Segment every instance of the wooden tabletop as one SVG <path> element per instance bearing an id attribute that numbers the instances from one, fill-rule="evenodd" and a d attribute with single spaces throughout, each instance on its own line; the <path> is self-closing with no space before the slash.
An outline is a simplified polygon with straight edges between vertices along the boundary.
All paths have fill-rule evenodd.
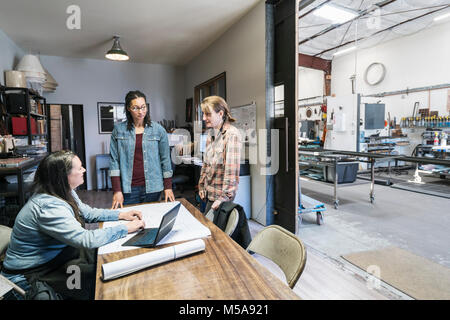
<path id="1" fill-rule="evenodd" d="M 212 235 L 203 239 L 206 245 L 205 251 L 145 269 L 113 280 L 105 281 L 101 279 L 101 268 L 102 264 L 159 249 L 144 248 L 124 251 L 108 254 L 98 255 L 95 299 L 100 300 L 142 300 L 149 299 L 172 300 L 186 299 L 199 300 L 213 299 L 222 300 L 241 300 L 254 299 L 259 300 L 268 299 L 272 300 L 283 299 L 300 299 L 287 285 L 276 277 L 227 235 L 210 221 L 204 217 L 202 213 L 185 199 L 176 199 L 182 203 L 191 214 L 210 229 Z M 174 244 L 160 246 L 160 248 L 170 246 Z"/>

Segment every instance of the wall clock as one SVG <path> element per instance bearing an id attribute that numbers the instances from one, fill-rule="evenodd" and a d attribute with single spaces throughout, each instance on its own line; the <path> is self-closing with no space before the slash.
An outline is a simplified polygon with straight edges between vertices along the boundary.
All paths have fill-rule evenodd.
<path id="1" fill-rule="evenodd" d="M 369 85 L 373 86 L 378 84 L 382 82 L 385 76 L 386 70 L 385 66 L 381 63 L 377 62 L 373 62 L 375 63 L 370 64 L 365 71 L 364 78 L 365 82 Z"/>

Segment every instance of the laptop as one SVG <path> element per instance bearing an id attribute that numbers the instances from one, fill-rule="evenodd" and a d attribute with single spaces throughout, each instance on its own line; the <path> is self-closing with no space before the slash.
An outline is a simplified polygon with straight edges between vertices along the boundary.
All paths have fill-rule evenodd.
<path id="1" fill-rule="evenodd" d="M 150 247 L 154 247 L 171 231 L 174 224 L 180 208 L 181 204 L 179 203 L 171 209 L 166 213 L 164 215 L 161 221 L 159 228 L 150 228 L 144 229 L 139 232 L 129 240 L 122 244 L 122 246 L 127 246 Z"/>

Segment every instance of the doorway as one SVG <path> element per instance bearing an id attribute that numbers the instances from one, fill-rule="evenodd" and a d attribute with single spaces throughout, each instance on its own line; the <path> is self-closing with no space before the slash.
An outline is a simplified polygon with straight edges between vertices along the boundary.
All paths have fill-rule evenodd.
<path id="1" fill-rule="evenodd" d="M 86 167 L 85 143 L 84 128 L 83 105 L 67 104 L 48 104 L 48 113 L 50 116 L 49 128 L 51 145 L 49 146 L 50 152 L 62 150 L 70 150 L 76 154 L 80 159 L 85 169 Z M 87 189 L 86 179 L 83 184 L 77 188 L 83 190 Z"/>

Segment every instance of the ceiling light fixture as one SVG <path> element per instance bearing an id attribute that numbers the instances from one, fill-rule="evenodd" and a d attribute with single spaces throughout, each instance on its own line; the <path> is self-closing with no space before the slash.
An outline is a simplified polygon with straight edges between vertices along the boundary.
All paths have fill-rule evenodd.
<path id="1" fill-rule="evenodd" d="M 25 54 L 22 58 L 16 67 L 16 70 L 24 72 L 26 77 L 28 81 L 35 82 L 44 83 L 46 79 L 45 76 L 45 71 L 42 66 L 38 57 L 38 56 L 30 54 Z"/>
<path id="2" fill-rule="evenodd" d="M 439 16 L 433 19 L 435 20 L 433 21 L 437 21 L 442 20 L 446 18 L 450 17 L 450 11 L 449 13 Z"/>
<path id="3" fill-rule="evenodd" d="M 344 23 L 358 16 L 358 15 L 355 11 L 339 6 L 332 4 L 326 4 L 313 11 L 313 14 L 328 20 L 330 20 L 334 23 L 340 23 L 338 24 Z"/>
<path id="4" fill-rule="evenodd" d="M 338 51 L 332 55 L 335 56 L 340 55 L 354 50 L 358 47 L 355 46 L 354 46 Z"/>
<path id="5" fill-rule="evenodd" d="M 105 57 L 108 59 L 116 61 L 124 61 L 129 60 L 129 56 L 127 54 L 122 48 L 119 41 L 119 36 L 114 36 L 113 38 L 114 42 L 112 48 L 106 53 Z"/>

